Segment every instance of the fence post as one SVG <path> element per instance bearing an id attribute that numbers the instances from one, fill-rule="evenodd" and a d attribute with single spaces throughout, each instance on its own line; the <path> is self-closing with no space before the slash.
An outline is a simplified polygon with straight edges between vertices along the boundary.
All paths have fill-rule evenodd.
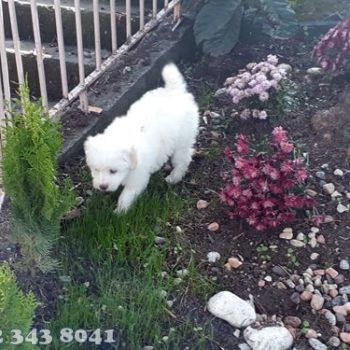
<path id="1" fill-rule="evenodd" d="M 39 77 L 40 92 L 42 100 L 42 103 L 45 109 L 48 110 L 48 102 L 46 82 L 44 62 L 43 52 L 41 40 L 40 28 L 38 14 L 37 4 L 36 0 L 31 0 L 31 10 L 33 29 L 35 45 L 37 62 L 38 75 Z"/>
<path id="2" fill-rule="evenodd" d="M 80 107 L 84 112 L 88 112 L 88 103 L 87 92 L 85 88 L 85 75 L 84 60 L 83 49 L 82 28 L 81 19 L 80 4 L 80 0 L 75 0 L 75 14 L 76 30 L 77 42 L 78 56 L 79 76 L 80 84 L 83 90 L 79 95 L 80 99 Z"/>
<path id="3" fill-rule="evenodd" d="M 23 65 L 20 46 L 20 40 L 18 30 L 18 28 L 16 12 L 14 0 L 8 0 L 8 4 L 11 26 L 12 36 L 15 53 L 16 65 L 17 69 L 18 81 L 21 86 L 24 82 L 24 78 Z"/>
<path id="4" fill-rule="evenodd" d="M 55 14 L 56 28 L 58 48 L 59 52 L 60 70 L 62 90 L 62 94 L 64 98 L 68 99 L 68 91 L 67 72 L 65 58 L 65 52 L 64 41 L 61 10 L 61 5 L 60 0 L 54 0 Z"/>

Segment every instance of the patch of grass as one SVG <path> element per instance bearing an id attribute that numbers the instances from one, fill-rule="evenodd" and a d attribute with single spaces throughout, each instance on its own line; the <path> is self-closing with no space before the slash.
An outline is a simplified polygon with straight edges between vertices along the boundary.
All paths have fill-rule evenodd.
<path id="1" fill-rule="evenodd" d="M 184 200 L 168 188 L 166 184 L 156 176 L 149 188 L 137 201 L 134 207 L 126 215 L 115 215 L 113 211 L 117 202 L 115 195 L 95 194 L 87 200 L 86 209 L 81 217 L 66 225 L 62 237 L 57 247 L 63 267 L 62 274 L 69 276 L 66 292 L 57 304 L 56 317 L 50 327 L 53 331 L 56 342 L 52 349 L 62 349 L 62 344 L 59 340 L 61 328 L 94 330 L 100 327 L 103 339 L 105 330 L 113 329 L 115 341 L 112 348 L 141 350 L 146 345 L 152 345 L 156 349 L 169 349 L 182 348 L 189 339 L 196 339 L 194 343 L 189 344 L 192 349 L 203 349 L 206 339 L 202 333 L 193 333 L 190 321 L 172 322 L 172 314 L 166 302 L 168 293 L 172 292 L 174 278 L 171 275 L 163 279 L 162 272 L 168 269 L 166 265 L 167 243 L 157 246 L 154 241 L 155 235 L 167 238 L 169 229 L 168 222 L 176 219 L 184 205 Z M 73 340 L 66 348 L 73 349 L 82 348 Z M 91 344 L 85 343 L 86 349 L 94 348 Z"/>

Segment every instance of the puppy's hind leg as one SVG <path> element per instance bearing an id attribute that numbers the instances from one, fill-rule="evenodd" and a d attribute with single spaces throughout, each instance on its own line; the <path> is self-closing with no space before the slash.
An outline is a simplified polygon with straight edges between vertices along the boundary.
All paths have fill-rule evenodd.
<path id="1" fill-rule="evenodd" d="M 174 154 L 172 155 L 171 160 L 173 167 L 173 169 L 171 173 L 166 177 L 166 181 L 171 184 L 173 184 L 177 183 L 182 180 L 182 179 L 187 171 L 190 163 L 192 159 L 193 152 L 193 148 L 191 147 L 187 147 L 189 148 L 182 148 L 175 150 Z"/>

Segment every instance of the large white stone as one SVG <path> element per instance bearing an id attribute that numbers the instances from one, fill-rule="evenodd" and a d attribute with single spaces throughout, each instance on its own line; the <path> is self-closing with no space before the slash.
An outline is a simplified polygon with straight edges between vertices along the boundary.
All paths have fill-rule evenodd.
<path id="1" fill-rule="evenodd" d="M 209 299 L 207 306 L 209 312 L 215 316 L 222 319 L 226 321 L 231 325 L 239 328 L 246 327 L 255 321 L 256 317 L 256 314 L 254 309 L 249 302 L 247 302 L 231 292 L 227 291 L 223 291 L 216 294 Z"/>
<path id="2" fill-rule="evenodd" d="M 246 341 L 252 348 L 254 350 L 287 350 L 292 346 L 293 342 L 293 337 L 289 331 L 285 327 L 279 326 L 275 326 L 267 327 L 260 329 L 256 329 L 250 326 L 244 330 L 243 336 Z"/>

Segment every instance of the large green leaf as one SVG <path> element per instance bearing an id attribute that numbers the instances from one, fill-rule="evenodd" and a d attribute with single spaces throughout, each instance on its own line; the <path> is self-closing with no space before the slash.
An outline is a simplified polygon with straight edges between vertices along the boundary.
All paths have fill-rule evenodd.
<path id="1" fill-rule="evenodd" d="M 261 9 L 263 13 L 264 24 L 263 25 L 263 31 L 267 34 L 273 37 L 280 38 L 287 38 L 291 36 L 295 33 L 298 28 L 298 24 L 294 10 L 290 6 L 288 0 L 260 0 Z"/>
<path id="2" fill-rule="evenodd" d="M 204 52 L 216 57 L 230 52 L 237 42 L 239 37 L 241 21 L 243 13 L 242 0 L 209 0 L 201 9 L 196 18 L 194 26 L 194 33 L 197 45 L 201 45 Z"/>

